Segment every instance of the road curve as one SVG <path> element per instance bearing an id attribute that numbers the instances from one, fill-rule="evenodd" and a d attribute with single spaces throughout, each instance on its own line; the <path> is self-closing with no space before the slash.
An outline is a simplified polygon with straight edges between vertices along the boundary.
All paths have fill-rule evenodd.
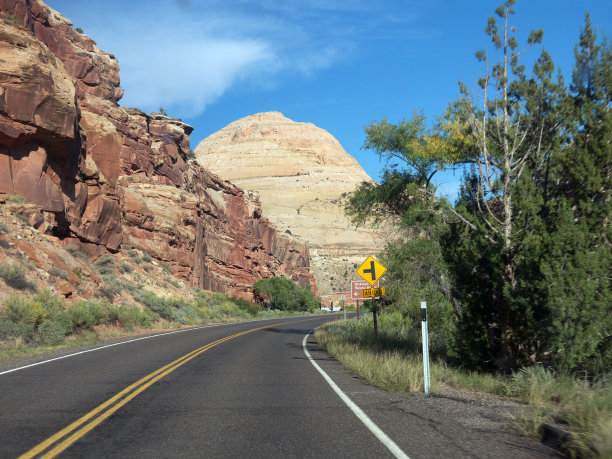
<path id="1" fill-rule="evenodd" d="M 313 329 L 334 316 L 283 319 L 201 328 L 128 343 L 62 359 L 0 375 L 0 457 L 54 457 L 271 457 L 394 457 L 389 449 L 360 421 L 311 364 L 302 347 L 303 338 Z M 306 344 L 313 358 L 353 398 L 365 402 L 367 414 L 411 457 L 432 457 L 440 453 L 487 457 L 486 451 L 500 453 L 499 457 L 528 457 L 549 455 L 538 443 L 519 440 L 515 445 L 478 447 L 479 435 L 462 440 L 458 448 L 451 442 L 429 446 L 427 439 L 435 439 L 436 427 L 417 418 L 407 420 L 414 425 L 398 426 L 398 413 L 385 402 L 385 393 L 365 385 L 347 372 L 320 350 L 310 336 Z M 456 433 L 444 432 L 444 437 L 452 437 Z"/>

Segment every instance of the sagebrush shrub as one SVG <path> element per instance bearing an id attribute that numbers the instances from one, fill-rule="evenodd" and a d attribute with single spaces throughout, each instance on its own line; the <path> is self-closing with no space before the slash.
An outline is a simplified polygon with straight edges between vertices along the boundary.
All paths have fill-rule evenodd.
<path id="1" fill-rule="evenodd" d="M 49 269 L 49 273 L 51 276 L 63 279 L 67 279 L 68 278 L 68 274 L 66 270 L 53 266 Z"/>
<path id="2" fill-rule="evenodd" d="M 21 195 L 9 195 L 7 199 L 8 201 L 18 203 L 23 203 L 27 200 Z"/>
<path id="3" fill-rule="evenodd" d="M 20 335 L 20 327 L 15 323 L 7 317 L 0 315 L 0 341 L 4 341 L 10 338 L 16 337 Z"/>
<path id="4" fill-rule="evenodd" d="M 122 305 L 115 308 L 114 314 L 116 315 L 117 319 L 122 326 L 126 328 L 132 328 L 135 326 L 145 326 L 149 324 L 150 320 L 147 315 L 143 313 L 137 305 L 127 304 L 129 305 Z"/>
<path id="5" fill-rule="evenodd" d="M 42 322 L 44 319 L 44 311 L 40 303 L 31 301 L 19 296 L 15 295 L 8 298 L 5 302 L 4 315 L 14 323 L 18 324 L 21 323 L 34 325 L 38 322 Z"/>
<path id="6" fill-rule="evenodd" d="M 20 290 L 24 290 L 30 288 L 31 286 L 25 277 L 25 270 L 22 266 L 15 264 L 2 264 L 0 267 L 0 277 L 2 277 L 7 285 Z"/>
<path id="7" fill-rule="evenodd" d="M 123 261 L 118 265 L 118 269 L 120 272 L 121 273 L 129 273 L 133 271 L 134 269 L 134 267 L 129 263 L 125 261 Z"/>
<path id="8" fill-rule="evenodd" d="M 78 249 L 77 245 L 73 244 L 68 244 L 64 246 L 64 248 L 65 250 L 74 255 L 77 251 L 78 253 Z"/>
<path id="9" fill-rule="evenodd" d="M 94 268 L 98 273 L 102 275 L 106 275 L 113 274 L 115 270 L 115 261 L 113 255 L 107 254 L 97 259 L 93 264 Z"/>
<path id="10" fill-rule="evenodd" d="M 97 324 L 97 319 L 96 317 L 90 308 L 88 303 L 84 302 L 79 302 L 70 306 L 67 310 L 71 317 L 73 326 L 76 328 L 85 330 L 90 328 Z"/>
<path id="11" fill-rule="evenodd" d="M 45 320 L 39 327 L 37 333 L 38 341 L 42 344 L 51 345 L 55 345 L 60 344 L 64 342 L 67 331 L 62 324 L 53 320 Z"/>
<path id="12" fill-rule="evenodd" d="M 142 292 L 138 299 L 142 303 L 148 307 L 162 318 L 168 320 L 172 320 L 174 315 L 172 307 L 167 300 L 154 294 L 155 293 L 144 291 L 146 292 Z"/>

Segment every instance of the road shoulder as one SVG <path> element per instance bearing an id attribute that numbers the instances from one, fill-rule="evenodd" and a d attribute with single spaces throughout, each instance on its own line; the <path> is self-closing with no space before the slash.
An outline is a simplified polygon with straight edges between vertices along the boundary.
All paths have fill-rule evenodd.
<path id="1" fill-rule="evenodd" d="M 450 387 L 430 396 L 420 393 L 405 394 L 388 392 L 370 385 L 347 370 L 318 346 L 312 334 L 307 341 L 308 350 L 316 362 L 353 401 L 388 435 L 412 458 L 425 457 L 456 457 L 458 451 L 465 457 L 531 458 L 536 457 L 561 457 L 558 452 L 532 438 L 520 434 L 512 424 L 525 405 L 490 395 Z"/>

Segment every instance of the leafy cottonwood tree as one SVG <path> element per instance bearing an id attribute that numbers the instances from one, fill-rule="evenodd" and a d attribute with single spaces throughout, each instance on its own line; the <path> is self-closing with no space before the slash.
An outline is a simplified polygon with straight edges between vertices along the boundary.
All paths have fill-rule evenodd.
<path id="1" fill-rule="evenodd" d="M 313 311 L 319 304 L 309 286 L 302 287 L 284 276 L 260 279 L 255 282 L 253 288 L 254 294 L 262 301 L 266 301 L 270 308 L 275 309 L 293 311 Z"/>

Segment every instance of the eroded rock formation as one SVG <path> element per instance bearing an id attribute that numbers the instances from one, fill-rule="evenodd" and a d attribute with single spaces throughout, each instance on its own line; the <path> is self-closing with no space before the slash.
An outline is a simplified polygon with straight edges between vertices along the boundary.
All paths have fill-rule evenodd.
<path id="1" fill-rule="evenodd" d="M 197 161 L 205 168 L 247 190 L 258 193 L 264 213 L 281 231 L 287 231 L 304 239 L 309 243 L 312 270 L 321 293 L 331 299 L 348 290 L 356 268 L 366 257 L 379 251 L 387 239 L 385 231 L 352 226 L 343 211 L 342 194 L 353 191 L 362 182 L 372 180 L 352 156 L 347 153 L 332 135 L 311 123 L 294 122 L 277 111 L 252 115 L 234 122 L 200 142 L 195 151 Z"/>
<path id="2" fill-rule="evenodd" d="M 309 253 L 305 244 L 282 234 L 264 217 L 255 198 L 207 173 L 188 157 L 192 127 L 161 114 L 152 115 L 117 105 L 124 92 L 119 86 L 119 65 L 114 56 L 100 50 L 90 38 L 74 29 L 69 21 L 39 0 L 0 0 L 0 177 L 0 193 L 23 195 L 30 202 L 40 206 L 44 215 L 38 227 L 64 244 L 77 244 L 83 252 L 95 256 L 127 246 L 141 249 L 167 264 L 175 275 L 196 286 L 249 298 L 252 283 L 261 277 L 285 275 L 317 289 L 309 270 Z"/>

